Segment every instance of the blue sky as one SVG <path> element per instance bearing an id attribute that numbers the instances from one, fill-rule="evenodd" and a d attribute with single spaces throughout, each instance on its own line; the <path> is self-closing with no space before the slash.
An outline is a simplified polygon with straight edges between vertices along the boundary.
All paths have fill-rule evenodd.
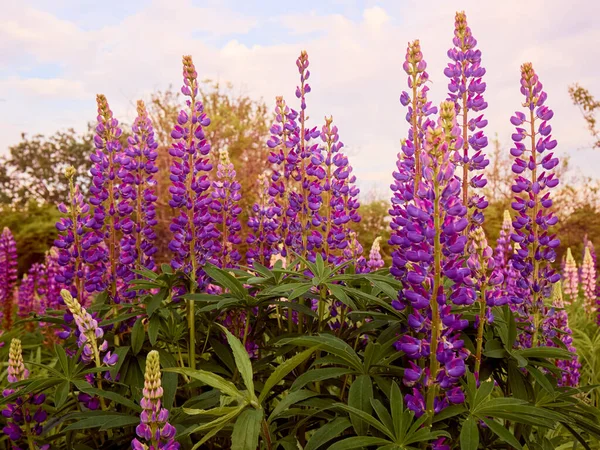
<path id="1" fill-rule="evenodd" d="M 451 43 L 455 10 L 465 10 L 483 56 L 483 65 L 487 68 L 488 136 L 497 134 L 508 152 L 511 129 L 508 119 L 521 102 L 518 88 L 520 63 L 532 60 L 549 95 L 548 103 L 556 112 L 553 124 L 561 155 L 569 155 L 576 172 L 595 177 L 600 167 L 600 152 L 589 149 L 591 141 L 577 108 L 571 104 L 566 90 L 576 80 L 600 97 L 600 26 L 600 2 L 589 0 L 566 2 L 559 0 L 505 0 L 501 2 L 432 0 L 366 1 L 306 1 L 302 2 L 219 0 L 89 1 L 63 0 L 7 1 L 0 21 L 0 154 L 19 141 L 21 132 L 49 134 L 70 127 L 82 130 L 95 115 L 95 93 L 106 93 L 114 113 L 125 123 L 132 123 L 137 98 L 147 99 L 153 90 L 179 85 L 181 54 L 192 54 L 201 77 L 232 82 L 236 89 L 272 104 L 275 95 L 284 95 L 292 103 L 296 80 L 295 58 L 305 48 L 310 55 L 313 91 L 308 100 L 310 117 L 320 126 L 324 115 L 333 114 L 364 192 L 374 187 L 383 191 L 389 183 L 401 139 L 406 135 L 405 110 L 397 100 L 407 81 L 401 67 L 408 40 L 420 38 L 431 79 L 431 98 L 436 104 L 445 98 L 447 81 L 442 73 Z"/>

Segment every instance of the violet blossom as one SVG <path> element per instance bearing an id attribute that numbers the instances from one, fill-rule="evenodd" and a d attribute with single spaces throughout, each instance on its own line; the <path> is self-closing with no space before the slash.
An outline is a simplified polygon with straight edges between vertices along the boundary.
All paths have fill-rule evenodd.
<path id="1" fill-rule="evenodd" d="M 10 330 L 12 326 L 13 320 L 14 297 L 17 280 L 17 251 L 16 242 L 10 230 L 6 226 L 0 235 L 0 317 L 3 330 Z"/>

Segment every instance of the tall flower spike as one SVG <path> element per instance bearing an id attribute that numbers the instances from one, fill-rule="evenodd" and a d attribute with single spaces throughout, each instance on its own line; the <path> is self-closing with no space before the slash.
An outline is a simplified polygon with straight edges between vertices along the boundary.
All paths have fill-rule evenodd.
<path id="1" fill-rule="evenodd" d="M 291 208 L 290 199 L 294 181 L 291 174 L 298 172 L 298 159 L 295 152 L 295 146 L 299 139 L 298 126 L 296 120 L 298 116 L 297 112 L 287 106 L 283 97 L 277 96 L 274 114 L 276 120 L 270 128 L 271 136 L 267 142 L 267 146 L 271 149 L 268 159 L 273 166 L 273 172 L 271 176 L 271 183 L 268 194 L 274 199 L 273 214 L 280 217 L 278 231 L 274 234 L 281 238 L 281 253 L 284 257 L 288 255 L 288 249 L 292 249 L 293 243 L 298 240 L 290 231 L 290 224 L 297 219 L 297 211 Z"/>
<path id="2" fill-rule="evenodd" d="M 568 248 L 563 273 L 563 280 L 564 292 L 568 299 L 568 303 L 572 303 L 577 300 L 579 292 L 579 275 L 577 265 L 574 259 L 570 248 Z"/>
<path id="3" fill-rule="evenodd" d="M 423 171 L 414 200 L 405 207 L 400 225 L 397 229 L 395 243 L 402 245 L 404 261 L 396 261 L 395 266 L 401 275 L 404 286 L 399 298 L 391 304 L 398 309 L 407 309 L 410 330 L 399 338 L 397 348 L 405 352 L 410 360 L 426 359 L 418 365 L 411 361 L 411 370 L 405 371 L 404 382 L 407 386 L 413 386 L 413 393 L 406 396 L 408 407 L 418 415 L 427 414 L 430 424 L 433 415 L 452 403 L 463 402 L 464 395 L 457 383 L 466 371 L 465 360 L 469 354 L 459 336 L 460 331 L 468 326 L 468 321 L 451 312 L 452 303 L 459 305 L 472 304 L 475 298 L 472 286 L 467 289 L 463 286 L 465 277 L 470 274 L 470 269 L 462 268 L 461 259 L 467 239 L 462 232 L 467 226 L 466 211 L 460 200 L 460 183 L 454 175 L 454 166 L 450 158 L 453 151 L 462 145 L 459 128 L 456 123 L 454 103 L 444 101 L 441 105 L 439 124 L 436 128 L 430 127 L 426 131 L 424 152 L 420 155 Z M 442 280 L 443 276 L 449 277 L 456 284 L 446 292 Z"/>
<path id="4" fill-rule="evenodd" d="M 248 223 L 248 227 L 252 230 L 249 234 L 246 241 L 249 246 L 246 255 L 249 266 L 255 261 L 265 266 L 272 266 L 271 261 L 273 257 L 278 255 L 279 251 L 278 245 L 279 239 L 277 232 L 280 226 L 280 220 L 278 219 L 279 209 L 275 204 L 275 198 L 269 194 L 271 183 L 269 175 L 266 171 L 259 175 L 257 182 L 258 200 L 252 207 L 252 213 L 249 218 Z"/>
<path id="5" fill-rule="evenodd" d="M 558 347 L 553 339 L 558 338 L 572 355 L 570 359 L 561 359 L 556 361 L 556 365 L 563 371 L 557 382 L 559 386 L 577 387 L 579 383 L 581 365 L 578 360 L 577 351 L 573 344 L 572 331 L 569 326 L 567 313 L 564 309 L 564 304 L 562 295 L 561 282 L 559 281 L 553 285 L 552 302 L 552 307 L 545 318 L 543 323 L 545 342 L 546 346 L 551 347 Z"/>
<path id="6" fill-rule="evenodd" d="M 409 125 L 408 138 L 402 141 L 402 152 L 398 154 L 396 165 L 397 170 L 393 172 L 394 181 L 390 187 L 393 193 L 389 212 L 392 217 L 392 221 L 390 225 L 392 229 L 389 243 L 392 247 L 392 265 L 390 272 L 401 281 L 407 275 L 406 266 L 407 259 L 405 254 L 406 244 L 402 235 L 404 227 L 410 218 L 407 213 L 407 204 L 413 200 L 417 192 L 422 177 L 421 158 L 426 129 L 436 124 L 427 116 L 437 113 L 437 107 L 431 105 L 427 98 L 427 93 L 429 89 L 426 84 L 429 79 L 426 69 L 427 65 L 423 57 L 420 46 L 420 42 L 417 40 L 408 44 L 405 61 L 402 67 L 408 76 L 408 87 L 412 94 L 403 91 L 400 97 L 401 104 L 407 108 L 406 119 Z"/>
<path id="7" fill-rule="evenodd" d="M 450 80 L 448 87 L 449 91 L 448 100 L 453 101 L 456 106 L 457 115 L 461 116 L 461 127 L 463 142 L 462 149 L 458 148 L 454 156 L 454 160 L 457 166 L 462 166 L 462 203 L 470 209 L 474 209 L 470 219 L 479 224 L 483 223 L 483 215 L 481 211 L 487 207 L 488 203 L 482 195 L 477 194 L 473 191 L 482 188 L 486 185 L 487 181 L 482 173 L 489 162 L 482 150 L 487 146 L 488 141 L 482 130 L 488 123 L 481 112 L 488 107 L 483 97 L 487 84 L 481 80 L 486 71 L 481 65 L 481 51 L 475 48 L 477 43 L 467 23 L 465 12 L 457 12 L 455 18 L 455 26 L 453 42 L 454 47 L 448 50 L 448 56 L 452 61 L 443 72 Z"/>
<path id="8" fill-rule="evenodd" d="M 81 357 L 84 363 L 94 362 L 98 368 L 103 364 L 111 366 L 117 363 L 117 355 L 108 351 L 108 345 L 107 341 L 103 340 L 104 333 L 96 321 L 77 300 L 73 298 L 69 291 L 62 289 L 61 295 L 66 305 L 73 316 L 79 332 L 78 345 L 82 349 L 82 353 Z"/>
<path id="9" fill-rule="evenodd" d="M 549 209 L 552 205 L 549 191 L 558 184 L 559 180 L 552 171 L 559 162 L 552 152 L 558 143 L 551 137 L 551 127 L 548 122 L 553 116 L 553 112 L 545 104 L 547 96 L 530 62 L 521 65 L 521 92 L 525 98 L 524 106 L 528 113 L 518 112 L 511 118 L 511 123 L 516 126 L 516 131 L 512 136 L 514 143 L 511 153 L 515 158 L 512 170 L 516 175 L 512 189 L 515 195 L 512 207 L 517 214 L 513 221 L 514 233 L 510 236 L 515 244 L 516 252 L 513 256 L 513 267 L 521 273 L 517 286 L 528 294 L 525 309 L 527 314 L 531 314 L 533 321 L 532 345 L 537 346 L 541 337 L 538 333 L 544 308 L 544 298 L 550 298 L 553 284 L 561 278 L 551 266 L 556 257 L 556 248 L 561 243 L 549 229 L 559 220 Z M 529 177 L 523 176 L 529 170 Z"/>
<path id="10" fill-rule="evenodd" d="M 146 361 L 146 365 L 144 381 L 143 397 L 141 400 L 142 412 L 140 416 L 140 423 L 136 428 L 136 434 L 141 440 L 134 438 L 132 442 L 132 448 L 135 450 L 177 450 L 181 447 L 175 440 L 176 429 L 168 421 L 169 413 L 167 409 L 161 407 L 161 402 L 163 394 L 163 389 L 161 385 L 161 375 L 159 354 L 156 350 L 152 350 L 148 354 Z"/>
<path id="11" fill-rule="evenodd" d="M 322 181 L 321 185 L 323 206 L 320 216 L 316 212 L 313 218 L 313 225 L 317 225 L 317 220 L 321 220 L 321 229 L 325 237 L 322 252 L 325 260 L 338 265 L 343 259 L 343 250 L 347 247 L 351 222 L 360 222 L 360 217 L 357 211 L 359 206 L 358 198 L 359 190 L 355 185 L 356 178 L 352 173 L 352 168 L 348 163 L 348 157 L 341 151 L 343 144 L 339 139 L 338 128 L 334 125 L 332 117 L 326 117 L 320 135 L 324 145 L 313 156 L 309 167 L 315 173 L 322 174 Z"/>
<path id="12" fill-rule="evenodd" d="M 83 196 L 75 182 L 76 170 L 71 166 L 66 169 L 64 173 L 69 185 L 69 201 L 67 206 L 63 202 L 57 207 L 64 216 L 55 224 L 59 234 L 54 244 L 58 251 L 58 263 L 61 267 L 59 272 L 56 276 L 56 281 L 64 288 L 69 289 L 74 296 L 81 299 L 86 299 L 86 290 L 84 289 L 86 268 L 84 264 L 84 240 L 88 243 L 93 242 L 99 237 L 94 231 L 85 231 L 86 224 L 90 219 L 89 215 L 90 207 L 84 200 Z M 105 250 L 101 249 L 101 253 Z"/>
<path id="13" fill-rule="evenodd" d="M 16 242 L 10 230 L 5 226 L 0 236 L 0 311 L 3 325 L 2 329 L 7 331 L 11 329 L 13 321 L 14 297 L 17 280 L 17 251 Z"/>
<path id="14" fill-rule="evenodd" d="M 184 84 L 181 91 L 188 98 L 186 101 L 187 109 L 179 112 L 177 123 L 171 133 L 173 144 L 169 151 L 173 159 L 170 178 L 172 183 L 169 189 L 172 197 L 168 204 L 177 211 L 170 228 L 173 234 L 169 247 L 174 254 L 172 263 L 175 268 L 181 268 L 195 280 L 200 276 L 200 269 L 206 258 L 206 253 L 203 246 L 204 228 L 210 225 L 208 206 L 210 202 L 210 197 L 207 192 L 210 187 L 208 173 L 213 169 L 209 158 L 210 146 L 205 137 L 204 128 L 210 124 L 210 120 L 204 112 L 203 104 L 198 98 L 198 88 L 197 73 L 191 56 L 183 56 L 183 72 Z"/>
<path id="15" fill-rule="evenodd" d="M 212 199 L 210 205 L 213 227 L 205 232 L 212 237 L 206 244 L 208 256 L 212 262 L 223 268 L 229 268 L 236 267 L 242 257 L 239 251 L 241 225 L 238 218 L 242 210 L 239 204 L 241 197 L 241 186 L 236 177 L 236 172 L 226 149 L 220 149 L 217 170 L 217 180 L 213 182 Z"/>
<path id="16" fill-rule="evenodd" d="M 120 241 L 119 263 L 117 267 L 117 275 L 122 282 L 120 286 L 120 297 L 135 297 L 136 293 L 128 290 L 130 281 L 134 279 L 137 275 L 132 271 L 138 268 L 153 270 L 155 266 L 154 256 L 158 249 L 154 243 L 156 239 L 155 227 L 157 224 L 155 204 L 157 200 L 154 174 L 159 170 L 155 162 L 158 155 L 157 150 L 158 144 L 154 138 L 154 131 L 144 104 L 140 99 L 137 104 L 137 116 L 132 127 L 133 135 L 128 138 L 128 146 L 120 156 L 119 160 L 120 166 L 118 174 L 121 181 L 118 187 L 119 197 L 117 208 L 120 217 L 119 228 L 123 235 Z"/>
<path id="17" fill-rule="evenodd" d="M 173 144 L 169 151 L 173 159 L 170 179 L 172 183 L 169 189 L 171 196 L 169 204 L 176 212 L 170 227 L 173 237 L 168 247 L 174 254 L 171 264 L 177 269 L 181 269 L 191 277 L 191 294 L 196 290 L 196 284 L 203 284 L 202 269 L 207 257 L 206 243 L 212 238 L 210 234 L 213 227 L 210 220 L 209 206 L 211 199 L 208 193 L 211 184 L 207 174 L 212 170 L 209 154 L 211 146 L 206 139 L 204 128 L 210 124 L 210 120 L 204 112 L 203 104 L 198 98 L 198 88 L 197 73 L 191 56 L 183 56 L 183 74 L 184 84 L 180 90 L 187 98 L 186 103 L 187 109 L 179 112 L 176 125 L 171 133 Z M 194 301 L 188 301 L 187 315 L 189 335 L 189 359 L 191 368 L 195 369 L 195 324 Z"/>
<path id="18" fill-rule="evenodd" d="M 591 315 L 596 305 L 596 270 L 589 247 L 585 247 L 584 257 L 581 269 L 581 280 L 584 302 L 584 307 L 588 315 Z"/>
<path id="19" fill-rule="evenodd" d="M 89 202 L 94 208 L 85 225 L 93 231 L 84 236 L 82 245 L 84 250 L 84 261 L 90 266 L 90 272 L 85 278 L 85 290 L 90 293 L 102 291 L 108 287 L 112 301 L 119 302 L 117 288 L 118 240 L 117 235 L 119 224 L 116 201 L 118 195 L 116 183 L 119 156 L 121 151 L 121 145 L 119 139 L 122 133 L 104 95 L 98 94 L 97 99 L 98 113 L 96 131 L 94 142 L 96 149 L 91 158 L 93 165 L 90 171 L 92 175 L 91 196 Z"/>
<path id="20" fill-rule="evenodd" d="M 33 313 L 41 313 L 41 305 L 40 294 L 42 287 L 42 279 L 45 268 L 42 264 L 34 263 L 30 268 L 27 274 L 23 277 L 18 293 L 18 316 L 21 318 L 26 318 Z M 30 332 L 35 325 L 32 321 L 26 325 Z"/>

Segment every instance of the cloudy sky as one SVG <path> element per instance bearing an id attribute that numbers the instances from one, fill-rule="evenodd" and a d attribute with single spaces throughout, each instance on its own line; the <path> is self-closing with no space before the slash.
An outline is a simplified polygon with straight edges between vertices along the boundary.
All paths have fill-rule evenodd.
<path id="1" fill-rule="evenodd" d="M 70 126 L 83 131 L 87 122 L 95 116 L 95 93 L 105 93 L 116 116 L 126 123 L 132 123 L 137 98 L 147 98 L 152 91 L 181 84 L 181 54 L 192 54 L 200 77 L 232 82 L 235 89 L 273 105 L 275 95 L 284 95 L 291 103 L 297 81 L 295 59 L 304 48 L 310 56 L 313 91 L 307 101 L 312 124 L 320 125 L 324 115 L 332 114 L 350 154 L 363 190 L 384 189 L 389 184 L 401 138 L 406 135 L 405 112 L 398 99 L 407 82 L 401 67 L 408 41 L 420 38 L 431 79 L 431 97 L 436 104 L 445 98 L 447 81 L 443 73 L 452 36 L 455 10 L 465 10 L 483 56 L 483 64 L 487 69 L 488 135 L 497 133 L 508 152 L 511 129 L 508 119 L 522 101 L 519 91 L 519 64 L 532 61 L 549 95 L 547 104 L 555 110 L 554 127 L 560 153 L 570 155 L 572 163 L 582 174 L 600 177 L 600 150 L 590 150 L 591 139 L 577 108 L 571 104 L 567 89 L 576 80 L 600 97 L 600 1 L 592 0 L 419 1 L 415 0 L 378 1 L 306 0 L 299 2 L 230 0 L 214 1 L 186 0 L 125 1 L 55 0 L 2 0 L 0 23 L 0 154 L 19 141 L 21 132 L 50 134 Z"/>

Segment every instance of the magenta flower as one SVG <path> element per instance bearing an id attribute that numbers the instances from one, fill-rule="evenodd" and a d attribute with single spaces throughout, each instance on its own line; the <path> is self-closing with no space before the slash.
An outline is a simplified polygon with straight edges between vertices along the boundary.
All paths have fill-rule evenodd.
<path id="1" fill-rule="evenodd" d="M 382 268 L 385 264 L 381 256 L 381 252 L 380 245 L 381 237 L 377 237 L 374 241 L 371 248 L 369 255 L 369 259 L 367 262 L 367 266 L 370 271 L 375 271 Z"/>
<path id="2" fill-rule="evenodd" d="M 41 303 L 40 294 L 42 291 L 42 279 L 45 268 L 42 264 L 34 263 L 30 268 L 27 274 L 23 278 L 19 287 L 18 294 L 18 311 L 17 313 L 20 318 L 26 318 L 33 313 L 41 313 Z"/>
<path id="3" fill-rule="evenodd" d="M 10 230 L 5 227 L 0 236 L 0 310 L 3 328 L 3 330 L 10 330 L 12 326 L 13 320 L 14 297 L 17 280 L 17 251 L 16 242 Z"/>
<path id="4" fill-rule="evenodd" d="M 285 258 L 280 253 L 278 246 L 280 239 L 276 232 L 280 228 L 279 209 L 275 205 L 275 198 L 269 194 L 271 182 L 267 171 L 259 175 L 257 182 L 257 190 L 258 200 L 253 206 L 248 222 L 248 226 L 251 230 L 246 241 L 249 247 L 246 253 L 246 257 L 249 265 L 252 265 L 254 261 L 268 267 L 272 265 L 271 261 L 273 257 Z"/>

